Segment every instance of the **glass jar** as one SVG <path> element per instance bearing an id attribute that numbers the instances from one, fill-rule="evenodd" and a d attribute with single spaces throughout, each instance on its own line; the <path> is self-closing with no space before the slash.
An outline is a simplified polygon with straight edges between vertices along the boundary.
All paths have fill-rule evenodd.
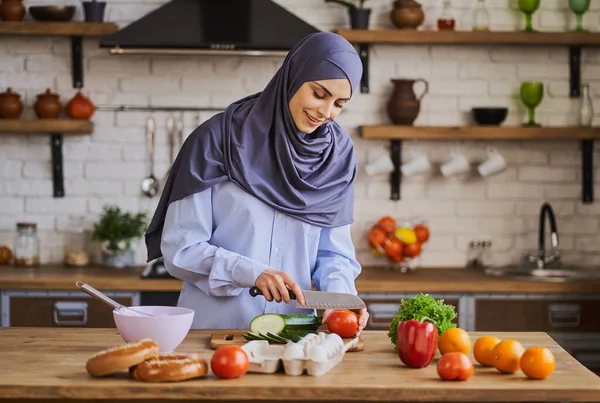
<path id="1" fill-rule="evenodd" d="M 40 265 L 40 244 L 37 232 L 37 224 L 28 222 L 20 222 L 16 224 L 17 232 L 14 247 L 14 265 L 20 267 L 32 267 Z"/>
<path id="2" fill-rule="evenodd" d="M 586 83 L 582 85 L 581 90 L 581 96 L 579 116 L 579 122 L 580 126 L 589 127 L 591 126 L 593 121 L 594 115 L 594 109 L 591 97 L 590 90 L 590 85 Z"/>
<path id="3" fill-rule="evenodd" d="M 451 6 L 450 4 L 450 0 L 444 0 L 442 12 L 440 16 L 437 21 L 438 30 L 442 31 L 443 30 L 455 30 L 455 20 L 452 15 L 450 11 Z"/>
<path id="4" fill-rule="evenodd" d="M 89 256 L 86 250 L 85 218 L 82 216 L 74 216 L 69 218 L 68 225 L 66 229 L 65 240 L 65 262 L 66 266 L 79 267 L 87 266 L 89 262 Z"/>
<path id="5" fill-rule="evenodd" d="M 477 6 L 473 16 L 473 31 L 489 31 L 490 27 L 490 16 L 485 6 L 484 0 L 478 0 Z"/>

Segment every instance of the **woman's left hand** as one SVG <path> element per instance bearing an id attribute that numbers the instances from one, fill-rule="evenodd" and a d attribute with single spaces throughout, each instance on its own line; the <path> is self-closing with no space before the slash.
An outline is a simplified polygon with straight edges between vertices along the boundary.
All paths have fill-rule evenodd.
<path id="1" fill-rule="evenodd" d="M 357 310 L 352 310 L 355 312 L 359 315 L 359 326 L 357 334 L 357 337 L 360 333 L 366 326 L 368 322 L 369 314 L 366 308 L 362 308 Z M 322 323 L 325 324 L 327 323 L 327 319 L 330 314 L 334 310 L 326 310 L 323 312 L 323 316 Z"/>

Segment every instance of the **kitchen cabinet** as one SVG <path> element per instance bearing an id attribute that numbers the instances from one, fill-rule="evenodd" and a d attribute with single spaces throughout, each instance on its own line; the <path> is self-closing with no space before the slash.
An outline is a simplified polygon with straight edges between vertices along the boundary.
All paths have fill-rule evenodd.
<path id="1" fill-rule="evenodd" d="M 1 297 L 2 319 L 2 327 L 70 327 L 93 328 L 115 328 L 112 313 L 112 309 L 100 301 L 84 293 L 78 292 L 42 292 L 4 291 Z M 114 292 L 105 294 L 125 306 L 139 305 L 139 294 L 134 292 Z"/>

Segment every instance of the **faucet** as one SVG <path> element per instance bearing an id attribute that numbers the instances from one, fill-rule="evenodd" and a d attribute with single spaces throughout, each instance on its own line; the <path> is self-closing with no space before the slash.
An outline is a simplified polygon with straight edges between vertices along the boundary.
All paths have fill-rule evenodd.
<path id="1" fill-rule="evenodd" d="M 537 255 L 531 254 L 528 250 L 525 254 L 525 260 L 530 263 L 535 263 L 538 269 L 543 269 L 548 265 L 559 260 L 560 256 L 559 252 L 556 249 L 559 243 L 555 214 L 550 204 L 546 202 L 541 205 L 539 220 L 538 249 Z M 546 255 L 545 246 L 545 228 L 546 216 L 548 216 L 550 223 L 551 239 L 551 243 L 553 250 L 550 254 Z"/>

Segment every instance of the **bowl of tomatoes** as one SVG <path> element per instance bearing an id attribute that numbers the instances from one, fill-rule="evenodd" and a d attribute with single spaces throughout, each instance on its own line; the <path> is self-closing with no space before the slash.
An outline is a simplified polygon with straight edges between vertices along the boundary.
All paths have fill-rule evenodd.
<path id="1" fill-rule="evenodd" d="M 423 251 L 423 245 L 427 243 L 430 237 L 429 227 L 425 221 L 417 219 L 396 219 L 389 215 L 380 218 L 376 223 L 372 225 L 367 234 L 367 240 L 373 254 L 379 257 L 385 258 L 391 267 L 402 272 L 407 272 L 416 270 L 419 265 L 421 256 Z"/>

